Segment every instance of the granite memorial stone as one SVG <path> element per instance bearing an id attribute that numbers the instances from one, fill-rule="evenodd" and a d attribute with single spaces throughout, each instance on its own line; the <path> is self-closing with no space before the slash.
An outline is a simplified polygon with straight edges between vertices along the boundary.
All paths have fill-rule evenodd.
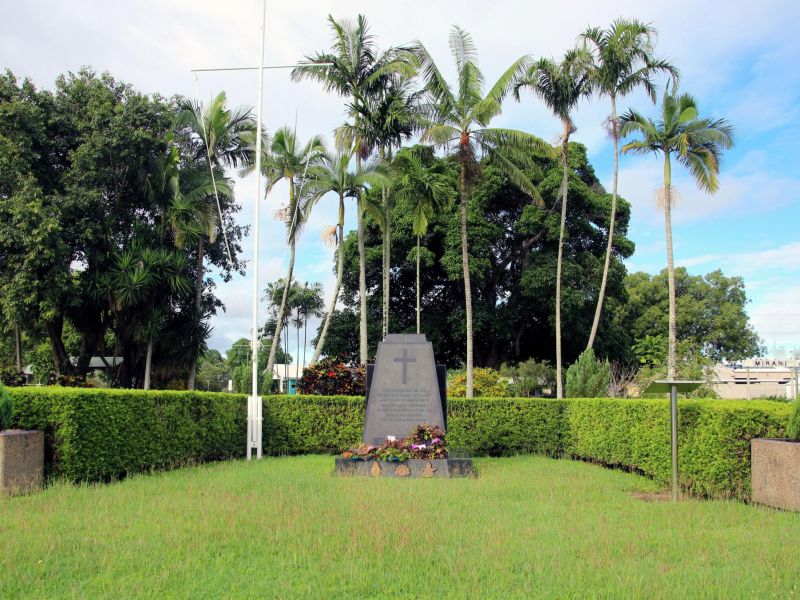
<path id="1" fill-rule="evenodd" d="M 365 444 L 380 445 L 389 437 L 405 438 L 415 426 L 424 423 L 446 428 L 445 411 L 432 345 L 424 335 L 410 334 L 390 334 L 379 344 L 368 387 L 366 417 L 362 440 Z"/>

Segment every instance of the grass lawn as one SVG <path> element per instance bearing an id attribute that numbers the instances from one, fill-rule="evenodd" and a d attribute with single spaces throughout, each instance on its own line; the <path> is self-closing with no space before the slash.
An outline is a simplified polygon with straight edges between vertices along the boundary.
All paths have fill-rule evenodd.
<path id="1" fill-rule="evenodd" d="M 637 476 L 577 462 L 530 457 L 477 460 L 480 478 L 467 480 L 384 480 L 332 478 L 332 457 L 307 456 L 223 463 L 134 478 L 112 485 L 84 486 L 56 485 L 34 496 L 0 500 L 0 597 L 280 597 L 284 598 L 445 597 L 717 597 L 794 598 L 800 596 L 800 515 L 720 501 L 646 502 L 633 498 L 632 491 L 653 489 L 650 481 Z"/>

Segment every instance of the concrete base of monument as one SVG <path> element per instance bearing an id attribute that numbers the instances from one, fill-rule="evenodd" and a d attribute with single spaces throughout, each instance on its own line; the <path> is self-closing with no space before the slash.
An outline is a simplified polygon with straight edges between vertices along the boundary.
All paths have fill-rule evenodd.
<path id="1" fill-rule="evenodd" d="M 374 460 L 368 461 L 335 458 L 335 475 L 342 476 L 386 477 L 397 478 L 437 478 L 476 477 L 477 474 L 473 467 L 472 460 L 467 458 L 431 459 L 433 460 L 411 459 L 400 462 L 378 461 Z"/>

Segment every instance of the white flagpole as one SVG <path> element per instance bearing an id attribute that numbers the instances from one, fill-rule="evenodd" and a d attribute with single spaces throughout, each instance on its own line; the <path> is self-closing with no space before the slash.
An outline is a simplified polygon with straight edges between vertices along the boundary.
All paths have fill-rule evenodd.
<path id="1" fill-rule="evenodd" d="M 258 332 L 259 280 L 259 239 L 261 188 L 262 137 L 263 88 L 264 70 L 294 68 L 308 65 L 304 64 L 264 66 L 265 42 L 266 0 L 262 0 L 261 51 L 258 67 L 195 68 L 190 70 L 192 73 L 254 70 L 259 69 L 258 100 L 257 109 L 255 163 L 257 189 L 255 203 L 253 237 L 254 242 L 253 279 L 252 329 L 251 342 L 252 368 L 252 389 L 248 401 L 246 458 L 251 461 L 254 449 L 258 460 L 262 457 L 262 399 L 258 394 L 258 359 L 260 344 Z M 270 387 L 272 383 L 272 373 L 267 374 Z M 333 63 L 314 63 L 319 66 L 329 66 Z"/>
<path id="2" fill-rule="evenodd" d="M 266 0 L 262 0 L 262 15 L 261 36 L 256 133 L 255 167 L 256 171 L 256 190 L 254 220 L 253 296 L 252 315 L 252 335 L 251 339 L 252 355 L 252 394 L 248 399 L 248 434 L 247 459 L 252 460 L 252 450 L 256 449 L 256 459 L 262 458 L 262 400 L 259 396 L 258 379 L 258 358 L 260 342 L 258 332 L 259 278 L 259 238 L 261 187 L 262 137 L 263 87 L 264 71 Z M 270 379 L 272 374 L 266 374 Z"/>

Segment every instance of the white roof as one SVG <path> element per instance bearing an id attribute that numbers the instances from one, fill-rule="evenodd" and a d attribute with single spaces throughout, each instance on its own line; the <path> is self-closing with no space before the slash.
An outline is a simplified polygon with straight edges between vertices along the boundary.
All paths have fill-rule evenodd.
<path id="1" fill-rule="evenodd" d="M 102 369 L 106 368 L 106 365 L 101 357 L 94 356 L 90 358 L 88 369 Z M 123 357 L 106 356 L 105 359 L 109 366 L 114 367 L 120 365 L 123 361 Z M 23 373 L 30 376 L 33 372 L 32 369 L 32 365 L 28 365 L 23 369 Z M 77 365 L 78 359 L 77 357 L 70 357 L 70 361 L 73 365 Z"/>
<path id="2" fill-rule="evenodd" d="M 291 364 L 287 365 L 283 364 L 273 364 L 273 379 L 283 379 L 288 371 L 288 378 L 300 379 L 303 373 L 303 364 Z"/>

